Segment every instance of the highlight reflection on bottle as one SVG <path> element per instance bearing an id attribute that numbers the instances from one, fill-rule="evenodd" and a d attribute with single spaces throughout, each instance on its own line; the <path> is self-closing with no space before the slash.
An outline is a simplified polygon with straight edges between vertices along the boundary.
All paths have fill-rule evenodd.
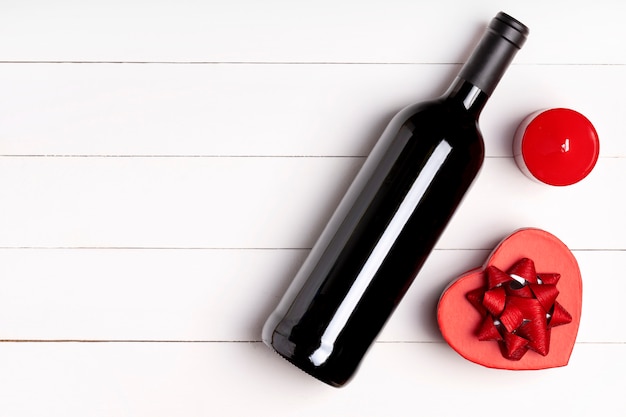
<path id="1" fill-rule="evenodd" d="M 365 354 L 406 292 L 480 170 L 484 157 L 484 146 L 478 123 L 480 112 L 516 53 L 525 42 L 529 29 L 505 13 L 499 13 L 491 22 L 480 42 L 445 95 L 438 99 L 409 106 L 396 115 L 385 130 L 283 298 L 264 326 L 262 339 L 279 354 L 306 372 L 333 386 L 342 386 L 352 377 Z"/>

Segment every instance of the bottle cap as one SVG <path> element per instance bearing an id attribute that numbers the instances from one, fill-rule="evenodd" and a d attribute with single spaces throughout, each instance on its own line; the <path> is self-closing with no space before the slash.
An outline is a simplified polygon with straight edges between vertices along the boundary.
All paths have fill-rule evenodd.
<path id="1" fill-rule="evenodd" d="M 514 143 L 514 154 L 517 165 L 529 177 L 549 185 L 558 186 L 565 186 L 579 182 L 591 172 L 597 161 L 599 154 L 599 140 L 595 128 L 587 118 L 574 110 L 563 108 L 556 108 L 536 112 L 530 115 L 521 123 L 516 132 Z"/>

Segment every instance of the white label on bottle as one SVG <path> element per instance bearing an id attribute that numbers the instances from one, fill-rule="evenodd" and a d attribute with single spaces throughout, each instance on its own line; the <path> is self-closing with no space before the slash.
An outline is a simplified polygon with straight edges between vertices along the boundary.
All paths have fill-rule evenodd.
<path id="1" fill-rule="evenodd" d="M 396 240 L 405 224 L 417 206 L 452 149 L 449 143 L 444 140 L 433 150 L 421 173 L 413 184 L 394 215 L 385 231 L 377 243 L 368 259 L 343 300 L 322 336 L 320 346 L 308 357 L 315 366 L 319 366 L 326 362 L 332 352 L 335 341 L 347 322 L 352 312 L 356 306 Z"/>

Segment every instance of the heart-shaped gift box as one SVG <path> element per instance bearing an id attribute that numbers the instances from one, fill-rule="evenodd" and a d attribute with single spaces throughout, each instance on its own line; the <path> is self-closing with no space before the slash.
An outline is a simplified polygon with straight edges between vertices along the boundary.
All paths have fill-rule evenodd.
<path id="1" fill-rule="evenodd" d="M 524 228 L 516 231 L 499 243 L 482 266 L 465 273 L 449 285 L 443 293 L 439 301 L 437 314 L 438 324 L 444 338 L 451 347 L 466 359 L 489 368 L 517 370 L 531 370 L 558 367 L 567 365 L 573 349 L 579 327 L 582 304 L 582 280 L 577 261 L 567 246 L 555 236 L 543 230 L 532 228 Z"/>

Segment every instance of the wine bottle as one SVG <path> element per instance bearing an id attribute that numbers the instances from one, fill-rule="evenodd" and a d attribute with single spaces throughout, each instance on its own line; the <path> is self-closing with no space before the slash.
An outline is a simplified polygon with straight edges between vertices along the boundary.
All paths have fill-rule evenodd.
<path id="1" fill-rule="evenodd" d="M 528 35 L 528 28 L 501 11 L 490 23 L 475 49 L 446 93 L 439 99 L 409 106 L 398 113 L 386 128 L 276 309 L 263 327 L 263 341 L 285 358 L 309 374 L 332 386 L 341 387 L 353 376 L 365 354 L 410 286 L 482 166 L 484 155 L 484 144 L 478 125 L 478 118 L 484 105 Z"/>

